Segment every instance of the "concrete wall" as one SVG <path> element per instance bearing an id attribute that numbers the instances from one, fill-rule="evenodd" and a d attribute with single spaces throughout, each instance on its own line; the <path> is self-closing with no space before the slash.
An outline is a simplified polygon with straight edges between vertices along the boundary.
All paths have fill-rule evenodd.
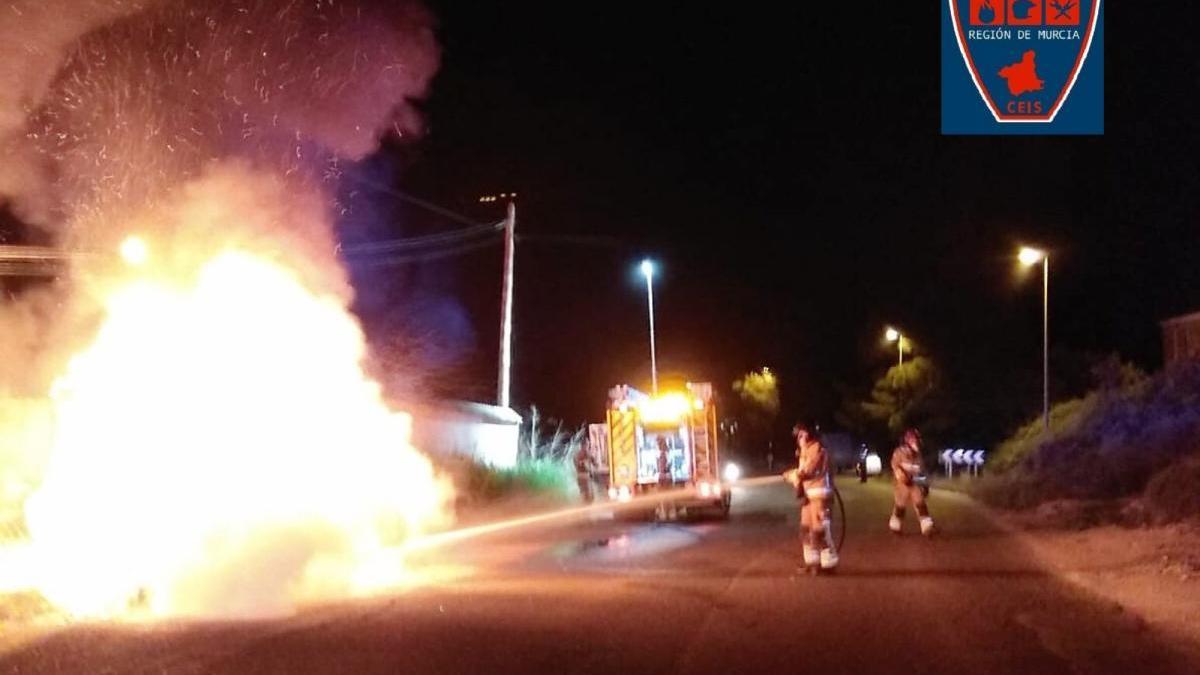
<path id="1" fill-rule="evenodd" d="M 1197 313 L 1179 317 L 1162 322 L 1164 363 L 1168 366 L 1180 362 L 1200 358 L 1200 313 Z"/>

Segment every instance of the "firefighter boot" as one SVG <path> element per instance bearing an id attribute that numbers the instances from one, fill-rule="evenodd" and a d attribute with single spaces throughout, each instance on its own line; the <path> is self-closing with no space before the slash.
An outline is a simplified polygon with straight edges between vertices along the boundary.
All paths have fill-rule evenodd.
<path id="1" fill-rule="evenodd" d="M 810 568 L 818 566 L 821 561 L 821 557 L 819 551 L 806 543 L 803 547 L 803 551 L 804 565 Z"/>
<path id="2" fill-rule="evenodd" d="M 926 536 L 931 536 L 935 533 L 934 520 L 929 516 L 924 516 L 920 518 L 920 523 L 921 533 Z"/>

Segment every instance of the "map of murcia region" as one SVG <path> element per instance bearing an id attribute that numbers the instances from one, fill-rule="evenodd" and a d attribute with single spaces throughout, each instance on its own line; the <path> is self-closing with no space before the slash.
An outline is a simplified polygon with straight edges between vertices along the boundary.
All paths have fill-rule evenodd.
<path id="1" fill-rule="evenodd" d="M 1006 80 L 1009 92 L 1014 96 L 1019 96 L 1024 93 L 1042 90 L 1044 82 L 1036 73 L 1035 50 L 1029 50 L 1023 53 L 1022 61 L 1003 67 L 998 74 Z"/>

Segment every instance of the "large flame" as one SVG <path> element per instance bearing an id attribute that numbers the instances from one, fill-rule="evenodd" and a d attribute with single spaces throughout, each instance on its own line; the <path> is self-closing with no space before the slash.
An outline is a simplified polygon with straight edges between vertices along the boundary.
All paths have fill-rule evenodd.
<path id="1" fill-rule="evenodd" d="M 91 345 L 75 356 L 53 389 L 54 431 L 51 454 L 40 487 L 25 505 L 32 581 L 50 602 L 76 615 L 115 616 L 136 608 L 156 615 L 257 614 L 284 611 L 305 600 L 369 592 L 396 583 L 404 572 L 394 546 L 442 519 L 450 487 L 409 443 L 410 418 L 385 406 L 378 385 L 363 374 L 364 341 L 359 326 L 338 298 L 310 292 L 298 275 L 277 262 L 237 248 L 220 251 L 189 274 L 168 274 L 154 267 L 153 250 L 129 244 L 151 262 L 104 294 L 105 317 Z"/>
<path id="2" fill-rule="evenodd" d="M 335 253 L 332 214 L 348 214 L 354 199 L 338 200 L 340 178 L 376 149 L 381 138 L 420 131 L 417 107 L 439 62 L 432 18 L 419 1 L 171 0 L 18 0 L 0 4 L 0 200 L 77 255 L 58 281 L 0 302 L 0 542 L 28 537 L 29 547 L 0 546 L 0 590 L 35 586 L 52 602 L 76 615 L 113 616 L 136 610 L 158 614 L 258 614 L 289 609 L 297 602 L 370 591 L 402 579 L 401 542 L 441 519 L 449 488 L 409 443 L 409 419 L 384 405 L 377 385 L 363 373 L 364 338 L 347 308 L 353 294 Z M 119 242 L 132 230 L 146 237 Z"/>

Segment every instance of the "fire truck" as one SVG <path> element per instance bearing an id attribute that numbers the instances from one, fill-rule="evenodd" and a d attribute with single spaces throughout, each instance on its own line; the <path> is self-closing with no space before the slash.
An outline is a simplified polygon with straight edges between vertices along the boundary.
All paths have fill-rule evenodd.
<path id="1" fill-rule="evenodd" d="M 708 383 L 690 383 L 682 390 L 650 396 L 628 385 L 617 385 L 610 390 L 606 425 L 591 425 L 592 446 L 602 456 L 596 466 L 607 468 L 609 498 L 616 501 L 627 501 L 638 495 L 659 490 L 659 438 L 666 440 L 673 491 L 683 490 L 682 495 L 671 499 L 677 507 L 691 510 L 714 509 L 727 516 L 730 506 L 730 494 L 727 486 L 722 484 L 719 460 L 716 409 L 712 385 Z"/>

